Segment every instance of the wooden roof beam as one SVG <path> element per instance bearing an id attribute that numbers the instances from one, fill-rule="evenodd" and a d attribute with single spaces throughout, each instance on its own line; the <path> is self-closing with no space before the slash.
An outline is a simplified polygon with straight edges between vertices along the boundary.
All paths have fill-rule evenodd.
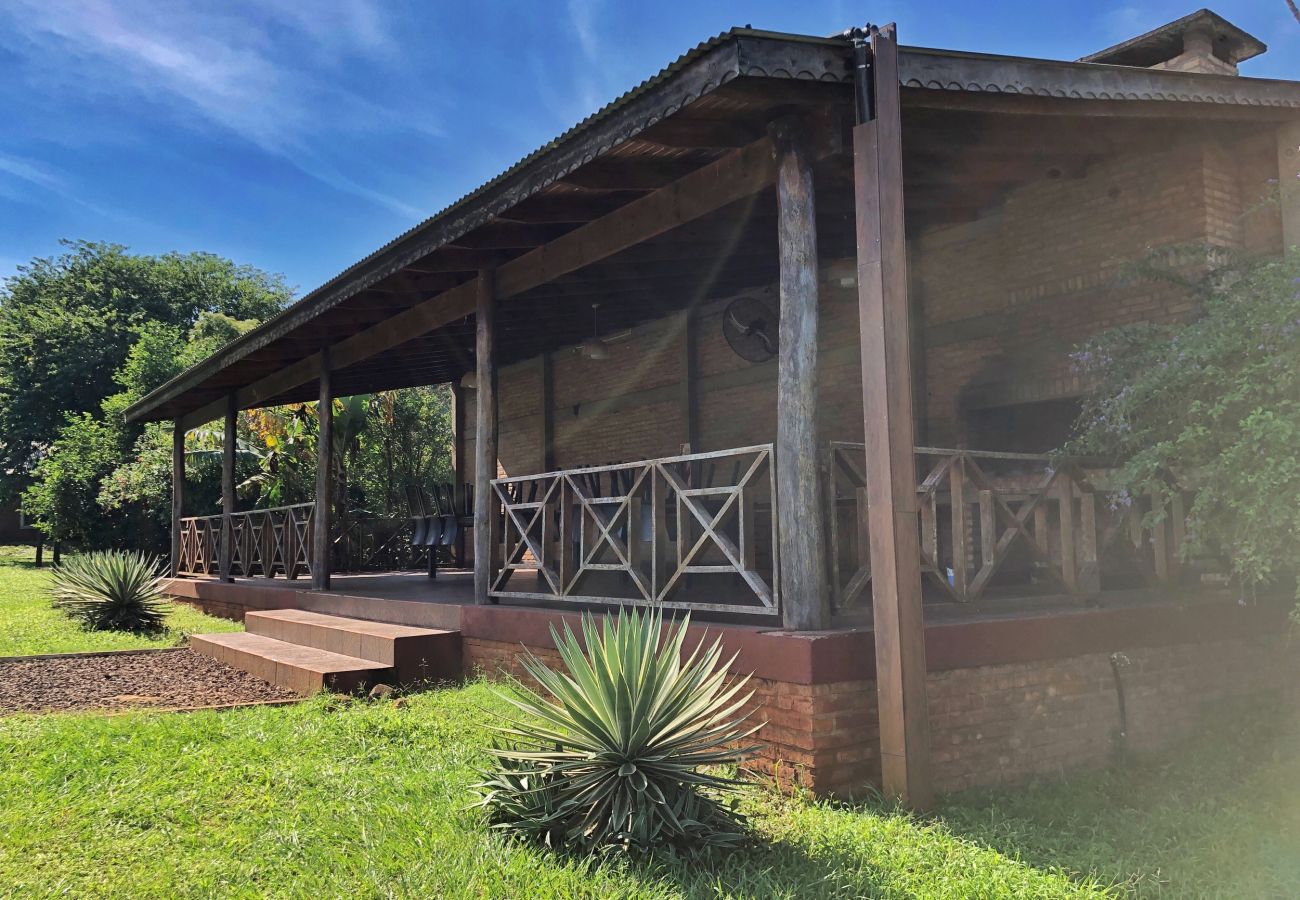
<path id="1" fill-rule="evenodd" d="M 532 251 L 502 264 L 496 271 L 496 287 L 499 298 L 515 296 L 716 211 L 771 185 L 776 174 L 772 141 L 766 137 L 702 167 L 588 225 L 581 226 Z M 335 344 L 331 349 L 331 365 L 340 370 L 475 312 L 476 279 L 460 285 Z M 267 401 L 319 377 L 321 357 L 315 353 L 235 392 L 239 409 L 264 405 Z M 839 130 L 823 120 L 812 137 L 812 154 L 819 158 L 844 151 Z M 224 406 L 213 412 L 213 403 L 180 418 L 182 427 L 191 428 L 221 416 Z"/>

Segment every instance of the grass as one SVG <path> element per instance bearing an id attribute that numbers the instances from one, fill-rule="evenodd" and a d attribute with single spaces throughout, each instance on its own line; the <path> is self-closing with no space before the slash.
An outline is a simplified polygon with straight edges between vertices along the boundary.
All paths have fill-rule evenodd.
<path id="1" fill-rule="evenodd" d="M 756 839 L 749 850 L 687 859 L 579 861 L 508 843 L 488 831 L 470 793 L 490 739 L 488 724 L 503 703 L 486 684 L 476 683 L 380 703 L 324 696 L 298 706 L 201 713 L 56 714 L 0 718 L 0 895 L 7 897 L 509 897 L 742 898 L 867 897 L 877 898 L 1294 897 L 1300 880 L 1300 733 L 1294 714 L 1241 714 L 1219 733 L 1203 735 L 1163 763 L 1139 763 L 1015 791 L 973 792 L 947 799 L 933 815 L 918 818 L 876 803 L 834 804 L 759 792 L 746 805 Z M 49 575 L 18 554 L 0 551 L 0 654 L 136 645 L 137 638 L 88 634 L 49 609 L 41 589 Z M 178 608 L 173 628 L 232 627 Z"/>
<path id="2" fill-rule="evenodd" d="M 168 615 L 165 630 L 157 635 L 147 636 L 122 632 L 85 630 L 78 623 L 51 607 L 47 591 L 51 576 L 49 566 L 36 568 L 33 548 L 20 546 L 0 546 L 0 657 L 36 654 L 84 652 L 174 646 L 184 643 L 191 633 L 239 630 L 243 627 L 230 621 L 205 615 L 187 606 L 174 603 Z"/>
<path id="3" fill-rule="evenodd" d="M 758 839 L 753 849 L 690 860 L 585 863 L 506 843 L 488 832 L 478 811 L 467 808 L 488 735 L 485 723 L 502 701 L 479 683 L 383 702 L 322 698 L 294 707 L 189 714 L 139 713 L 110 717 L 70 714 L 0 719 L 0 883 L 16 896 L 527 897 L 873 897 L 886 898 L 1103 897 L 1289 897 L 1300 880 L 1300 756 L 1294 737 L 1253 726 L 1207 737 L 1164 766 L 1135 766 L 1017 792 L 972 793 L 949 800 L 933 817 L 917 818 L 874 804 L 845 806 L 761 793 L 747 806 Z"/>

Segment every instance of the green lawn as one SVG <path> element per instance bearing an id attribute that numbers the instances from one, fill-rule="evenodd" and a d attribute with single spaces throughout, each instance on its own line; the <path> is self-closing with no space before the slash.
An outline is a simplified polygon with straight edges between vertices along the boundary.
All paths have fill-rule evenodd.
<path id="1" fill-rule="evenodd" d="M 187 635 L 194 633 L 239 630 L 243 627 L 234 622 L 205 615 L 187 606 L 174 605 L 168 617 L 166 631 L 149 637 L 119 632 L 97 632 L 84 630 L 75 622 L 51 607 L 47 590 L 50 578 L 50 565 L 43 568 L 35 568 L 33 548 L 20 546 L 0 546 L 0 657 L 35 654 L 83 652 L 173 646 L 185 642 Z"/>
<path id="2" fill-rule="evenodd" d="M 24 896 L 529 897 L 917 897 L 934 898 L 1144 896 L 1183 897 L 1290 897 L 1300 880 L 1300 757 L 1295 738 L 1246 727 L 1208 738 L 1164 766 L 1137 767 L 1015 793 L 971 794 L 948 801 L 933 818 L 918 820 L 873 805 L 839 806 L 762 794 L 749 805 L 757 837 L 753 849 L 689 861 L 583 864 L 501 842 L 466 805 L 487 737 L 485 721 L 500 704 L 485 684 L 412 696 L 402 704 L 323 698 L 299 706 L 194 714 L 140 713 L 108 717 L 79 714 L 0 718 L 0 894 Z"/>
<path id="3" fill-rule="evenodd" d="M 323 697 L 298 706 L 195 713 L 61 714 L 0 718 L 0 896 L 261 897 L 724 897 L 1035 898 L 1107 896 L 1293 898 L 1300 880 L 1300 734 L 1296 719 L 1242 714 L 1220 733 L 1204 735 L 1163 764 L 1139 764 L 1012 792 L 972 792 L 947 800 L 933 816 L 918 819 L 875 804 L 836 805 L 760 792 L 747 804 L 756 836 L 752 849 L 689 860 L 578 862 L 506 843 L 488 832 L 469 793 L 489 738 L 487 724 L 502 704 L 487 684 L 475 684 L 382 702 Z M 0 559 L 0 654 L 143 645 L 138 639 L 86 634 L 50 612 L 40 591 L 48 575 L 11 556 Z M 228 624 L 179 610 L 172 626 L 188 631 Z"/>

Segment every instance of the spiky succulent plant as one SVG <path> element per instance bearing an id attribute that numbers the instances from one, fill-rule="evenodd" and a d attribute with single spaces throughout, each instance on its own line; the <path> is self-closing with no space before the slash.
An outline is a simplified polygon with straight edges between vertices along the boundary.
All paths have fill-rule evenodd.
<path id="1" fill-rule="evenodd" d="M 749 677 L 730 679 L 719 640 L 705 648 L 703 640 L 684 658 L 688 619 L 665 630 L 662 611 L 621 611 L 601 622 L 584 613 L 580 640 L 566 624 L 562 634 L 552 628 L 552 636 L 568 673 L 558 673 L 529 653 L 520 661 L 545 694 L 521 686 L 505 696 L 520 713 L 500 729 L 501 739 L 493 751 L 497 763 L 477 788 L 495 828 L 522 838 L 581 852 L 614 848 L 643 851 L 665 844 L 689 851 L 709 846 L 732 846 L 744 839 L 743 820 L 734 803 L 745 784 L 718 769 L 742 763 L 755 749 L 744 744 L 756 729 L 739 713 L 753 694 L 745 690 Z"/>
<path id="2" fill-rule="evenodd" d="M 104 551 L 75 555 L 66 559 L 54 570 L 52 587 L 53 605 L 93 630 L 119 630 L 137 632 L 155 632 L 162 629 L 167 609 L 158 560 L 141 552 Z"/>

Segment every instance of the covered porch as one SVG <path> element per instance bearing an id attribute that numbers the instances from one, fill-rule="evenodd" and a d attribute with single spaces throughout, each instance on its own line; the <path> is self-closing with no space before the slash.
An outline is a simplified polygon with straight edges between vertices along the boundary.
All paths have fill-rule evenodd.
<path id="1" fill-rule="evenodd" d="M 1098 461 L 1052 457 L 1082 386 L 1068 374 L 1069 340 L 1111 321 L 1168 320 L 1184 313 L 1171 295 L 1114 286 L 1112 255 L 1144 238 L 1141 211 L 1166 201 L 1187 170 L 1231 169 L 1235 178 L 1272 177 L 1300 101 L 1294 86 L 1217 76 L 1189 94 L 1186 73 L 899 48 L 888 27 L 827 40 L 738 29 L 707 43 L 495 180 L 348 270 L 279 316 L 139 402 L 131 417 L 175 420 L 172 562 L 176 596 L 213 602 L 301 605 L 314 611 L 461 630 L 487 660 L 562 611 L 637 603 L 692 611 L 696 619 L 721 623 L 773 685 L 798 684 L 811 708 L 842 690 L 846 709 L 870 693 L 872 724 L 853 731 L 851 751 L 837 732 L 787 741 L 814 766 L 877 766 L 887 793 L 924 806 L 932 790 L 927 650 L 992 666 L 1021 660 L 1016 640 L 1084 627 L 1083 654 L 1135 622 L 1152 635 L 1168 623 L 1171 592 L 1218 600 L 1213 561 L 1183 561 L 1183 493 L 1156 500 L 1116 494 Z M 432 573 L 334 573 L 331 482 L 327 476 L 334 397 L 425 384 L 450 384 L 455 399 L 452 512 L 461 532 Z M 320 471 L 314 503 L 240 511 L 234 487 L 235 417 L 244 408 L 318 400 Z M 186 516 L 183 469 L 184 431 L 217 418 L 226 423 L 222 513 Z M 1220 220 L 1179 209 L 1149 239 L 1212 239 Z M 1177 202 L 1198 210 L 1217 189 L 1207 181 Z"/>

